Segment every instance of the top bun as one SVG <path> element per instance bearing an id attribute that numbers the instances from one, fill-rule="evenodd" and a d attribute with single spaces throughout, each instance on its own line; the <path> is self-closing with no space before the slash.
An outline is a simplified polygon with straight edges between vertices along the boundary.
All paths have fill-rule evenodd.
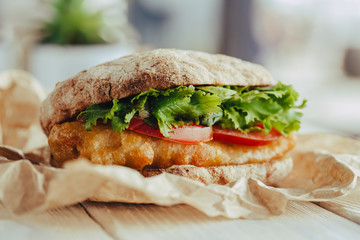
<path id="1" fill-rule="evenodd" d="M 40 109 L 40 121 L 44 132 L 48 135 L 54 124 L 60 123 L 73 118 L 90 105 L 111 101 L 113 99 L 120 99 L 149 90 L 150 88 L 157 89 L 165 89 L 178 86 L 187 85 L 227 85 L 250 86 L 265 86 L 276 84 L 270 74 L 261 66 L 232 57 L 218 54 L 217 55 L 200 52 L 170 49 L 158 49 L 150 51 L 137 53 L 116 59 L 96 66 L 83 71 L 64 81 L 57 83 L 56 87 L 43 102 Z"/>

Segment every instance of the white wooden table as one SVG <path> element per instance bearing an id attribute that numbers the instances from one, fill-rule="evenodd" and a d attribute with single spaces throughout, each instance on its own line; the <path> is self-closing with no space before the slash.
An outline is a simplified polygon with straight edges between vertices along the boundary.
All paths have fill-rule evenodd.
<path id="1" fill-rule="evenodd" d="M 322 207 L 318 204 L 307 202 L 290 202 L 285 214 L 262 220 L 249 220 L 239 219 L 233 220 L 219 217 L 211 218 L 190 207 L 183 205 L 168 207 L 163 207 L 152 205 L 144 205 L 113 203 L 101 203 L 87 202 L 73 206 L 54 210 L 30 216 L 13 217 L 4 207 L 0 207 L 0 239 L 88 239 L 154 239 L 158 240 L 167 239 L 279 239 L 360 239 L 360 224 L 336 214 L 342 211 L 342 207 L 352 207 L 359 214 L 360 208 L 358 200 L 355 204 L 343 200 L 344 204 L 334 203 L 335 213 Z"/>

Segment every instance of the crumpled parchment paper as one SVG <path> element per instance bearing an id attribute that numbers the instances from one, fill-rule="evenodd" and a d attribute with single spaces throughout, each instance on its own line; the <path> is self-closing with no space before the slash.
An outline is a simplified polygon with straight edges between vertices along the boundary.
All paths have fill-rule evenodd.
<path id="1" fill-rule="evenodd" d="M 357 180 L 360 175 L 360 158 L 358 153 L 360 142 L 356 140 L 333 135 L 314 135 L 300 137 L 297 146 L 291 154 L 294 161 L 294 168 L 289 175 L 275 186 L 268 186 L 256 179 L 249 179 L 243 178 L 236 182 L 224 186 L 212 184 L 206 185 L 192 180 L 166 173 L 150 178 L 145 178 L 135 170 L 119 166 L 106 166 L 94 165 L 85 160 L 79 160 L 67 163 L 64 169 L 53 168 L 47 165 L 50 154 L 46 147 L 25 154 L 19 150 L 3 146 L 0 147 L 0 201 L 15 214 L 21 214 L 49 209 L 73 204 L 87 200 L 107 202 L 150 203 L 161 205 L 187 204 L 201 211 L 209 216 L 223 216 L 231 218 L 247 218 L 256 219 L 284 213 L 287 202 L 291 200 L 302 201 L 327 201 L 350 193 L 357 187 Z M 308 141 L 317 139 L 318 144 L 307 145 Z M 316 148 L 321 145 L 321 149 Z"/>
<path id="2" fill-rule="evenodd" d="M 9 70 L 0 73 L 0 144 L 8 145 L 27 151 L 42 146 L 47 145 L 47 139 L 40 126 L 39 119 L 39 110 L 41 102 L 46 96 L 46 93 L 38 81 L 29 73 L 21 70 Z"/>

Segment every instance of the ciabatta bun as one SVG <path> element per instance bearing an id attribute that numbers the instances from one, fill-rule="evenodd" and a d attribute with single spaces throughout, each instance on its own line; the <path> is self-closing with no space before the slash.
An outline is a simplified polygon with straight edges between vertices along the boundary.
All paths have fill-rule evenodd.
<path id="1" fill-rule="evenodd" d="M 293 161 L 289 156 L 282 159 L 273 160 L 269 162 L 238 165 L 221 166 L 211 167 L 198 167 L 191 165 L 176 165 L 166 169 L 152 169 L 142 170 L 141 174 L 146 177 L 150 177 L 155 176 L 164 172 L 188 178 L 208 184 L 217 184 L 224 185 L 238 180 L 243 177 L 246 178 L 253 178 L 261 181 L 268 185 L 273 185 L 287 176 L 292 171 L 293 165 Z"/>

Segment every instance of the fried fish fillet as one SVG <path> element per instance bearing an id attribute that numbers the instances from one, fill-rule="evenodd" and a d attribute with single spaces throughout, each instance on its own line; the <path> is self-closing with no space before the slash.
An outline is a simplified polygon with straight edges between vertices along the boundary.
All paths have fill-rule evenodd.
<path id="1" fill-rule="evenodd" d="M 156 138 L 137 133 L 130 130 L 125 130 L 120 134 L 113 131 L 109 125 L 103 125 L 93 126 L 91 131 L 86 131 L 83 122 L 77 121 L 75 122 L 68 122 L 54 125 L 49 136 L 49 145 L 53 154 L 53 164 L 56 166 L 62 166 L 65 161 L 81 157 L 85 157 L 95 164 L 110 165 L 121 165 L 130 167 L 137 170 L 148 169 L 161 169 L 170 167 L 174 165 L 192 165 L 200 167 L 235 165 L 251 163 L 263 163 L 280 157 L 295 146 L 295 134 L 291 134 L 286 137 L 281 137 L 277 140 L 269 144 L 261 146 L 243 146 L 224 143 L 216 141 L 205 142 L 198 144 L 184 144 Z"/>

